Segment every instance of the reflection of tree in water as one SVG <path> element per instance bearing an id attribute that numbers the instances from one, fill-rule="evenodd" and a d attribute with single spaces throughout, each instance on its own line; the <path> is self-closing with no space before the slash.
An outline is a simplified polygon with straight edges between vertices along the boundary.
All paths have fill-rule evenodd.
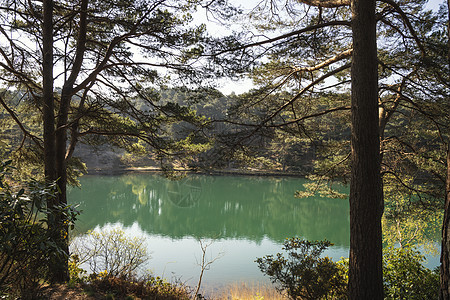
<path id="1" fill-rule="evenodd" d="M 170 181 L 167 185 L 167 199 L 175 205 L 179 207 L 192 207 L 198 204 L 202 190 L 201 182 L 192 177 L 188 177 L 177 181 Z"/>
<path id="2" fill-rule="evenodd" d="M 84 212 L 80 217 L 85 230 L 110 222 L 122 222 L 126 227 L 136 222 L 148 233 L 178 238 L 189 236 L 200 238 L 233 238 L 246 239 L 258 242 L 265 238 L 281 243 L 286 237 L 299 236 L 313 240 L 326 238 L 338 245 L 348 246 L 349 235 L 348 230 L 348 202 L 344 200 L 330 199 L 297 199 L 293 197 L 295 190 L 300 189 L 304 180 L 292 178 L 271 178 L 228 176 L 189 176 L 181 181 L 172 181 L 156 175 L 142 174 L 118 176 L 81 178 L 82 190 L 72 189 L 68 199 L 82 203 L 81 208 Z"/>

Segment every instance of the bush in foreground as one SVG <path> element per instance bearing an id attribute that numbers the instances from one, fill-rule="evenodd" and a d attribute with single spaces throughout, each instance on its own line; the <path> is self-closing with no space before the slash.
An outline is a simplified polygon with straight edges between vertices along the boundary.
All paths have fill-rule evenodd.
<path id="1" fill-rule="evenodd" d="M 151 277 L 146 279 L 124 278 L 107 276 L 92 278 L 89 282 L 81 285 L 87 290 L 92 290 L 98 293 L 105 295 L 111 299 L 133 299 L 135 298 L 142 299 L 179 300 L 190 299 L 190 294 L 187 288 L 183 286 L 169 283 L 159 278 Z"/>
<path id="2" fill-rule="evenodd" d="M 179 284 L 172 284 L 158 277 L 154 277 L 149 275 L 138 277 L 138 272 L 150 258 L 147 250 L 145 238 L 133 237 L 128 237 L 123 230 L 116 228 L 107 230 L 92 231 L 82 237 L 75 239 L 70 246 L 72 253 L 69 265 L 70 277 L 70 286 L 79 285 L 88 291 L 94 292 L 110 299 L 131 299 L 135 298 L 148 299 L 189 299 L 190 294 L 187 288 Z M 90 275 L 80 266 L 89 265 L 91 271 Z"/>
<path id="3" fill-rule="evenodd" d="M 130 237 L 122 230 L 118 228 L 107 229 L 90 231 L 86 235 L 77 238 L 70 244 L 71 254 L 71 271 L 76 272 L 80 272 L 80 274 L 73 274 L 75 278 L 79 277 L 83 271 L 79 267 L 84 264 L 85 265 L 89 264 L 90 269 L 93 274 L 98 274 L 105 271 L 111 277 L 134 278 L 139 270 L 150 258 L 148 252 L 145 238 L 141 237 Z"/>
<path id="4" fill-rule="evenodd" d="M 50 226 L 54 215 L 62 216 L 66 221 L 66 226 L 72 226 L 79 213 L 69 206 L 49 209 L 46 205 L 47 201 L 56 195 L 57 191 L 55 184 L 48 185 L 32 180 L 26 183 L 13 185 L 10 177 L 12 169 L 10 161 L 0 164 L 0 296 L 5 295 L 12 297 L 19 297 L 23 299 L 33 299 L 38 297 L 41 286 L 47 278 L 49 261 L 52 257 L 59 255 L 69 255 L 60 246 L 55 236 L 61 234 L 55 226 Z"/>
<path id="5" fill-rule="evenodd" d="M 329 257 L 320 257 L 323 251 L 332 244 L 327 241 L 317 241 L 313 242 L 296 238 L 292 238 L 286 240 L 282 249 L 287 252 L 287 258 L 281 253 L 277 253 L 276 257 L 269 255 L 256 260 L 261 271 L 269 276 L 272 282 L 276 284 L 277 291 L 284 292 L 292 299 L 319 299 L 330 298 L 341 299 L 346 297 L 346 280 L 345 273 L 339 264 L 335 263 Z"/>
<path id="6" fill-rule="evenodd" d="M 256 259 L 261 271 L 270 277 L 279 292 L 284 293 L 291 299 L 347 299 L 348 265 L 348 258 L 335 263 L 327 257 L 320 257 L 321 253 L 332 244 L 327 241 L 320 241 L 312 242 L 295 238 L 285 240 L 283 248 L 287 253 L 287 258 L 280 252 L 276 256 L 270 255 Z M 436 299 L 439 288 L 439 275 L 437 271 L 432 271 L 422 265 L 426 258 L 411 246 L 408 245 L 400 248 L 390 247 L 384 249 L 383 262 L 384 289 L 385 299 L 407 299 L 411 300 L 428 299 Z"/>
<path id="7" fill-rule="evenodd" d="M 389 247 L 384 250 L 383 263 L 384 291 L 385 295 L 385 299 L 407 299 L 411 300 L 432 299 L 437 299 L 439 288 L 439 273 L 431 270 L 423 266 L 425 258 L 419 251 L 414 250 L 413 246 L 408 246 L 399 248 Z"/>

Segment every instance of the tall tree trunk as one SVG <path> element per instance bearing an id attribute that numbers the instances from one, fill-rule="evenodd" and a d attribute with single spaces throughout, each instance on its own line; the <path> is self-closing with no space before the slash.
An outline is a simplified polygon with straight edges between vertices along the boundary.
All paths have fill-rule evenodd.
<path id="1" fill-rule="evenodd" d="M 450 300 L 450 141 L 447 141 L 446 178 L 444 204 L 444 213 L 442 229 L 441 255 L 440 260 L 441 264 L 440 269 L 440 286 L 439 299 L 444 300 Z M 448 65 L 450 68 L 450 0 L 447 0 L 447 44 L 447 55 Z"/>
<path id="2" fill-rule="evenodd" d="M 57 179 L 55 161 L 55 137 L 54 139 L 55 129 L 54 102 L 53 95 L 53 24 L 52 20 L 53 12 L 53 0 L 44 0 L 43 5 L 43 43 L 42 47 L 43 51 L 43 63 L 42 67 L 43 71 L 43 128 L 44 150 L 44 155 L 45 177 L 48 182 L 51 182 Z"/>
<path id="3" fill-rule="evenodd" d="M 76 56 L 69 76 L 64 83 L 61 93 L 60 102 L 58 113 L 57 125 L 55 133 L 55 160 L 56 174 L 58 179 L 57 183 L 59 188 L 57 203 L 62 206 L 67 206 L 67 201 L 66 189 L 67 183 L 67 161 L 70 156 L 67 152 L 67 142 L 68 118 L 70 105 L 73 94 L 73 88 L 80 71 L 83 61 L 83 57 L 86 47 L 87 23 L 87 16 L 88 0 L 82 0 L 80 8 L 79 34 L 77 40 Z M 63 215 L 57 215 L 56 222 L 60 233 L 59 246 L 65 253 L 69 254 L 68 239 L 68 228 Z M 68 267 L 68 255 L 59 257 L 58 266 L 55 268 L 57 281 L 62 282 L 69 280 Z"/>
<path id="4" fill-rule="evenodd" d="M 47 182 L 52 182 L 57 181 L 60 190 L 56 196 L 48 199 L 47 207 L 51 210 L 53 209 L 53 221 L 49 223 L 49 228 L 52 237 L 64 254 L 58 253 L 49 253 L 50 257 L 49 262 L 49 280 L 54 283 L 60 283 L 68 281 L 69 277 L 68 270 L 68 255 L 67 230 L 62 215 L 57 207 L 66 203 L 65 198 L 66 193 L 65 188 L 66 174 L 62 175 L 61 171 L 60 150 L 60 143 L 58 143 L 58 133 L 62 131 L 55 129 L 55 110 L 53 94 L 54 83 L 53 76 L 53 11 L 54 5 L 53 0 L 43 0 L 43 95 L 44 147 L 44 157 L 45 175 Z"/>
<path id="5" fill-rule="evenodd" d="M 80 8 L 79 34 L 77 40 L 76 54 L 72 68 L 69 76 L 64 83 L 61 94 L 57 125 L 55 136 L 56 140 L 56 173 L 58 177 L 58 185 L 60 190 L 59 203 L 64 205 L 67 204 L 66 192 L 67 178 L 67 160 L 70 155 L 66 153 L 67 147 L 67 141 L 68 121 L 69 110 L 73 94 L 74 93 L 73 88 L 81 68 L 86 47 L 87 25 L 87 16 L 88 0 L 82 0 Z M 84 102 L 84 97 L 80 104 L 82 106 Z"/>
<path id="6" fill-rule="evenodd" d="M 444 202 L 445 206 L 442 229 L 441 256 L 440 260 L 441 264 L 440 271 L 440 288 L 439 299 L 444 300 L 450 300 L 450 141 L 447 141 L 447 153 L 446 168 L 447 166 L 446 181 Z M 448 65 L 450 68 L 450 0 L 447 0 L 447 14 L 448 12 L 447 29 L 448 46 L 447 53 Z"/>
<path id="7" fill-rule="evenodd" d="M 65 84 L 62 90 L 59 109 L 58 112 L 58 120 L 55 135 L 56 143 L 55 141 L 56 151 L 55 159 L 56 161 L 56 173 L 58 177 L 58 181 L 57 182 L 59 190 L 57 201 L 60 206 L 67 206 L 67 188 L 66 190 L 67 182 L 67 162 L 66 158 L 67 138 L 67 131 L 68 115 L 71 97 L 71 88 L 67 88 Z M 59 264 L 58 277 L 58 281 L 64 282 L 69 280 L 68 267 L 68 256 L 69 252 L 68 233 L 68 227 L 65 222 L 65 216 L 58 214 L 56 217 L 56 221 L 61 237 L 59 241 L 59 246 L 67 256 L 63 255 L 59 257 L 58 266 Z"/>
<path id="8" fill-rule="evenodd" d="M 445 206 L 443 222 L 442 231 L 441 258 L 440 277 L 440 288 L 439 299 L 444 300 L 450 299 L 450 149 L 450 145 L 447 145 L 447 158 L 446 162 L 447 166 L 446 182 L 445 199 Z"/>
<path id="9" fill-rule="evenodd" d="M 59 175 L 57 171 L 55 123 L 53 88 L 54 88 L 53 73 L 53 0 L 43 0 L 43 43 L 42 47 L 43 51 L 43 60 L 42 64 L 43 76 L 43 123 L 44 153 L 44 161 L 45 177 L 47 182 L 53 182 L 58 179 Z M 68 270 L 66 262 L 66 256 L 55 253 L 49 253 L 50 258 L 48 262 L 49 272 L 49 278 L 51 282 L 63 282 L 68 280 Z M 61 241 L 63 238 L 58 223 L 60 218 L 54 214 L 54 222 L 49 222 L 49 230 L 53 238 L 60 246 L 64 250 L 66 250 Z M 51 210 L 58 206 L 60 194 L 58 194 L 56 198 L 52 197 L 48 198 L 47 203 L 48 208 Z"/>
<path id="10" fill-rule="evenodd" d="M 382 184 L 380 174 L 380 152 L 378 106 L 378 89 L 375 0 L 351 0 L 352 18 L 353 46 L 352 67 L 351 71 L 352 87 L 351 95 L 352 101 L 352 162 L 350 196 L 350 254 L 349 277 L 349 299 L 383 299 L 382 268 L 382 242 L 381 219 L 383 208 Z"/>
<path id="11" fill-rule="evenodd" d="M 60 210 L 55 210 L 54 214 L 55 238 L 59 248 L 59 249 L 63 251 L 54 257 L 51 268 L 51 281 L 55 283 L 63 283 L 69 281 L 68 262 L 69 257 L 68 234 L 68 227 L 65 221 L 66 219 Z M 61 120 L 61 106 L 63 106 L 63 100 L 61 95 L 59 114 L 56 131 L 55 132 L 55 163 L 58 189 L 59 189 L 56 199 L 56 203 L 61 207 L 65 207 L 67 204 L 66 192 L 67 178 L 67 172 L 65 156 L 66 148 L 67 130 L 65 125 L 67 124 L 67 116 Z"/>

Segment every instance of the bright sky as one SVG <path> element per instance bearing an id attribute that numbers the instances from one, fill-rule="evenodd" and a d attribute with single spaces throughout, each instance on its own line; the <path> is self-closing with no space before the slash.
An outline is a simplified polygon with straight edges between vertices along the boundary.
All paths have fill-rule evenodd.
<path id="1" fill-rule="evenodd" d="M 438 10 L 440 5 L 443 4 L 445 4 L 446 1 L 444 0 L 429 0 L 426 6 L 429 10 L 430 9 L 437 11 Z"/>
<path id="2" fill-rule="evenodd" d="M 208 30 L 211 34 L 216 35 L 220 35 L 224 36 L 230 34 L 234 31 L 238 32 L 242 30 L 240 25 L 233 23 L 227 25 L 225 24 L 221 24 L 213 19 L 211 15 L 206 15 L 205 11 L 201 11 L 194 15 L 195 23 L 202 23 L 206 24 Z M 221 81 L 218 87 L 219 90 L 226 95 L 233 93 L 240 94 L 248 91 L 254 87 L 251 80 L 247 78 L 243 78 L 236 81 L 229 79 L 225 79 Z M 244 13 L 248 13 L 259 3 L 265 0 L 230 0 L 230 3 L 244 10 Z"/>

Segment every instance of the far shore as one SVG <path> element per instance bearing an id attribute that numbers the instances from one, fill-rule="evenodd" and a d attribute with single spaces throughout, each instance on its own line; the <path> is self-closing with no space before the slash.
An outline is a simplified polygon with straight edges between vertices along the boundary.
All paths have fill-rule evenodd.
<path id="1" fill-rule="evenodd" d="M 181 168 L 175 168 L 174 171 L 177 172 L 184 172 L 190 174 L 217 175 L 233 175 L 250 176 L 293 177 L 304 177 L 306 174 L 298 172 L 293 172 L 278 170 L 271 170 L 251 168 L 244 169 L 234 168 L 221 169 L 207 170 L 196 170 Z M 120 175 L 132 173 L 164 173 L 164 171 L 160 168 L 152 166 L 146 167 L 126 167 L 122 168 L 102 169 L 97 168 L 89 169 L 86 175 Z"/>

